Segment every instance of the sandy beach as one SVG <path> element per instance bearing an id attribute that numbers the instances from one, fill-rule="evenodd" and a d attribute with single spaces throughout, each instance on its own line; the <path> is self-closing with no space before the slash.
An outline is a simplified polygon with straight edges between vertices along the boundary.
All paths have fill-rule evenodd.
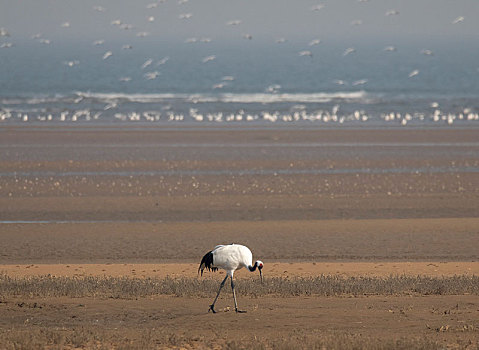
<path id="1" fill-rule="evenodd" d="M 479 137 L 475 129 L 436 128 L 428 129 L 370 129 L 186 127 L 139 127 L 104 126 L 4 127 L 0 128 L 0 273 L 19 280 L 48 275 L 58 277 L 175 278 L 197 279 L 197 266 L 204 253 L 221 243 L 243 243 L 251 248 L 255 257 L 265 262 L 264 276 L 288 279 L 330 275 L 342 278 L 368 277 L 381 279 L 396 275 L 436 277 L 479 276 L 478 244 L 479 234 Z M 206 313 L 210 298 L 159 296 L 126 301 L 90 298 L 40 297 L 17 294 L 0 297 L 2 342 L 25 336 L 27 329 L 47 343 L 53 342 L 39 335 L 44 331 L 77 335 L 78 329 L 101 325 L 93 332 L 117 348 L 116 336 L 124 330 L 132 344 L 140 348 L 144 338 L 158 347 L 197 348 L 223 347 L 247 340 L 271 346 L 273 339 L 305 339 L 312 344 L 319 339 L 340 339 L 346 343 L 373 344 L 407 338 L 414 348 L 426 338 L 451 348 L 473 348 L 479 344 L 478 295 L 383 295 L 354 297 L 297 296 L 284 298 L 272 295 L 261 297 L 239 296 L 248 316 L 225 312 L 215 315 Z M 227 290 L 219 299 L 226 312 L 232 298 Z M 256 277 L 243 270 L 237 273 L 238 281 Z M 205 276 L 220 281 L 220 273 Z M 84 341 L 94 348 L 95 341 L 89 338 Z M 231 324 L 245 332 L 232 331 Z"/>

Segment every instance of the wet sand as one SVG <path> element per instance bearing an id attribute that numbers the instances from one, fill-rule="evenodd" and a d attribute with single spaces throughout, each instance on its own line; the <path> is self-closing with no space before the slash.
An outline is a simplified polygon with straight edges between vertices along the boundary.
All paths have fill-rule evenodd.
<path id="1" fill-rule="evenodd" d="M 265 264 L 265 275 L 288 278 L 330 274 L 348 277 L 398 274 L 431 276 L 478 275 L 479 252 L 479 133 L 474 129 L 437 128 L 433 129 L 324 129 L 200 127 L 187 128 L 138 126 L 129 130 L 115 126 L 1 127 L 0 132 L 0 272 L 19 278 L 47 274 L 62 276 L 195 277 L 200 257 L 218 243 L 246 243 Z M 115 334 L 127 334 L 134 341 L 166 331 L 170 343 L 151 340 L 155 344 L 170 344 L 173 335 L 180 346 L 206 348 L 226 346 L 228 341 L 253 341 L 259 336 L 268 344 L 275 339 L 292 340 L 300 333 L 312 341 L 329 337 L 373 338 L 381 340 L 427 338 L 452 347 L 464 348 L 478 346 L 477 319 L 479 296 L 385 296 L 357 298 L 333 297 L 256 298 L 240 297 L 247 316 L 226 312 L 213 316 L 205 311 L 210 299 L 161 297 L 138 301 L 48 298 L 37 300 L 25 297 L 3 299 L 0 303 L 0 339 L 11 339 L 13 332 L 57 332 L 59 323 L 69 333 L 80 327 L 95 326 L 95 335 L 114 343 Z M 230 295 L 225 292 L 220 301 L 223 308 L 230 306 Z M 246 271 L 240 271 L 237 279 L 249 276 Z M 19 308 L 37 303 L 46 307 Z"/>

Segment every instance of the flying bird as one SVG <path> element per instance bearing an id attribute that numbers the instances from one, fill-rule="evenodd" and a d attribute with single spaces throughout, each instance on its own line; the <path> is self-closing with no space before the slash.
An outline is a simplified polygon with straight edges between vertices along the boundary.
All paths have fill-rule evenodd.
<path id="1" fill-rule="evenodd" d="M 0 37 L 9 37 L 10 35 L 8 31 L 6 29 L 2 27 L 1 29 L 0 27 Z"/>
<path id="2" fill-rule="evenodd" d="M 346 56 L 350 54 L 355 52 L 357 50 L 353 48 L 348 48 L 343 52 L 343 56 Z"/>
<path id="3" fill-rule="evenodd" d="M 399 11 L 398 11 L 394 9 L 390 10 L 389 10 L 384 14 L 387 16 L 392 16 L 399 15 Z"/>
<path id="4" fill-rule="evenodd" d="M 145 61 L 141 67 L 143 69 L 147 68 L 149 66 L 153 63 L 153 59 L 149 59 Z"/>
<path id="5" fill-rule="evenodd" d="M 191 13 L 182 13 L 184 14 L 180 14 L 178 18 L 181 19 L 189 19 L 194 15 Z"/>
<path id="6" fill-rule="evenodd" d="M 63 63 L 69 67 L 72 67 L 79 64 L 80 63 L 79 60 L 75 60 L 71 61 L 64 61 Z"/>
<path id="7" fill-rule="evenodd" d="M 303 50 L 305 51 L 301 51 L 297 54 L 300 56 L 307 56 L 311 57 L 313 56 L 312 52 L 308 50 Z"/>
<path id="8" fill-rule="evenodd" d="M 163 58 L 157 62 L 157 65 L 164 65 L 169 59 L 169 58 L 168 56 Z"/>
<path id="9" fill-rule="evenodd" d="M 113 55 L 114 54 L 110 51 L 107 51 L 103 56 L 103 60 L 105 60 L 109 58 L 109 57 Z"/>
<path id="10" fill-rule="evenodd" d="M 333 79 L 333 83 L 337 84 L 338 85 L 347 85 L 347 82 L 343 80 L 339 79 L 335 79 L 334 81 Z"/>
<path id="11" fill-rule="evenodd" d="M 388 52 L 393 52 L 397 51 L 396 47 L 392 46 L 387 46 L 382 50 Z"/>
<path id="12" fill-rule="evenodd" d="M 145 79 L 148 80 L 152 80 L 157 78 L 160 74 L 160 72 L 156 71 L 152 71 L 154 72 L 148 72 L 144 74 Z"/>
<path id="13" fill-rule="evenodd" d="M 208 56 L 202 59 L 202 62 L 205 63 L 212 61 L 216 59 L 216 56 L 214 55 L 210 55 L 212 56 Z"/>
<path id="14" fill-rule="evenodd" d="M 262 261 L 258 260 L 253 264 L 251 250 L 244 245 L 234 244 L 228 245 L 218 245 L 211 251 L 205 254 L 201 261 L 198 271 L 202 276 L 205 269 L 216 271 L 220 268 L 226 271 L 226 276 L 222 282 L 213 303 L 209 306 L 209 311 L 216 313 L 214 306 L 225 283 L 229 276 L 231 279 L 231 284 L 236 312 L 241 313 L 246 312 L 238 309 L 236 297 L 234 281 L 233 280 L 234 272 L 244 267 L 253 272 L 257 269 L 259 270 L 261 281 L 263 281 L 262 270 L 264 265 Z"/>
<path id="15" fill-rule="evenodd" d="M 311 11 L 319 11 L 324 8 L 325 5 L 323 4 L 317 4 L 319 5 L 315 5 L 311 7 Z"/>
<path id="16" fill-rule="evenodd" d="M 366 79 L 362 79 L 352 82 L 352 84 L 350 85 L 355 86 L 364 85 L 369 81 Z"/>
<path id="17" fill-rule="evenodd" d="M 452 24 L 456 24 L 464 21 L 466 19 L 462 16 L 460 16 L 458 17 L 452 21 Z"/>
<path id="18" fill-rule="evenodd" d="M 231 20 L 229 21 L 225 24 L 230 25 L 234 26 L 235 25 L 239 25 L 243 22 L 240 20 Z"/>
<path id="19" fill-rule="evenodd" d="M 417 76 L 419 74 L 419 70 L 414 70 L 409 74 L 409 78 L 411 78 Z"/>

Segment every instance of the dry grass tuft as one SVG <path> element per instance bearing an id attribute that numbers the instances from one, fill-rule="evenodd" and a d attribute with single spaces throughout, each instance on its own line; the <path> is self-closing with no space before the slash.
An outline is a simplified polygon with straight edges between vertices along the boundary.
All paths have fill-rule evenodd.
<path id="1" fill-rule="evenodd" d="M 419 295 L 455 295 L 468 294 L 479 295 L 479 276 L 468 276 L 462 275 L 451 277 L 442 277 L 410 276 L 402 275 L 383 278 L 379 277 L 353 277 L 345 278 L 337 276 L 324 275 L 310 278 L 267 278 L 262 285 L 257 279 L 249 279 L 241 280 L 236 283 L 238 293 L 255 297 L 269 295 L 288 297 L 311 295 L 326 296 L 394 295 L 414 294 Z M 0 297 L 18 296 L 27 297 L 94 297 L 128 299 L 157 295 L 191 296 L 210 297 L 216 293 L 220 280 L 209 278 L 204 279 L 190 278 L 149 278 L 145 279 L 126 277 L 99 277 L 95 276 L 73 277 L 36 276 L 16 278 L 2 274 L 0 278 Z"/>

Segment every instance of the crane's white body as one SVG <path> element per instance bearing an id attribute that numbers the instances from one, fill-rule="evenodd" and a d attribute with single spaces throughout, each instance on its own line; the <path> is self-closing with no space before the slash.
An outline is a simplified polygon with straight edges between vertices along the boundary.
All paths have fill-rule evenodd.
<path id="1" fill-rule="evenodd" d="M 244 267 L 247 268 L 253 266 L 253 258 L 250 249 L 243 245 L 233 244 L 228 245 L 219 245 L 214 248 L 212 252 L 213 256 L 213 266 L 219 268 L 224 269 L 230 277 L 233 277 L 235 271 L 240 269 Z"/>
<path id="2" fill-rule="evenodd" d="M 231 284 L 236 312 L 243 312 L 238 310 L 235 290 L 233 278 L 235 271 L 245 267 L 252 272 L 258 268 L 262 280 L 262 273 L 263 263 L 258 260 L 253 264 L 252 254 L 249 248 L 243 245 L 235 244 L 231 244 L 229 245 L 218 245 L 211 251 L 205 254 L 197 271 L 203 273 L 204 269 L 215 271 L 220 268 L 226 271 L 226 276 L 222 282 L 212 305 L 210 305 L 210 310 L 215 314 L 214 306 L 217 300 L 221 290 L 229 276 L 231 279 Z"/>

